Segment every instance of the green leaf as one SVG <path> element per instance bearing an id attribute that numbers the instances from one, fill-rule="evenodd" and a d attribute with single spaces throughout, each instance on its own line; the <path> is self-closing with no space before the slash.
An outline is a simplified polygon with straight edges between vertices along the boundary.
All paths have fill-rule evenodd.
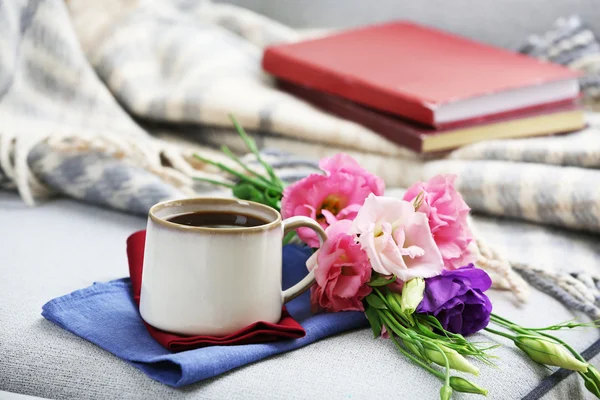
<path id="1" fill-rule="evenodd" d="M 381 334 L 382 327 L 382 323 L 380 318 L 375 308 L 370 307 L 366 307 L 365 312 L 365 314 L 370 324 L 375 338 L 379 337 Z"/>
<path id="2" fill-rule="evenodd" d="M 269 189 L 265 189 L 264 193 L 265 197 L 271 201 L 274 204 L 281 200 L 283 196 L 283 192 L 281 190 L 273 188 L 267 188 Z"/>
<path id="3" fill-rule="evenodd" d="M 285 245 L 291 242 L 297 235 L 295 231 L 289 231 L 285 236 L 283 240 L 283 245 Z"/>
<path id="4" fill-rule="evenodd" d="M 368 284 L 369 286 L 376 287 L 384 286 L 390 283 L 392 283 L 396 281 L 396 277 L 395 275 L 390 278 L 385 276 L 380 275 L 376 275 L 374 279 L 373 277 Z"/>
<path id="5" fill-rule="evenodd" d="M 266 189 L 264 192 L 264 197 L 267 205 L 279 211 L 280 211 L 280 200 L 282 197 L 282 193 L 275 190 Z"/>
<path id="6" fill-rule="evenodd" d="M 271 182 L 281 189 L 283 187 L 283 183 L 275 173 L 272 167 L 262 159 L 262 158 L 254 140 L 250 137 L 248 135 L 243 128 L 232 114 L 228 114 L 230 119 L 237 131 L 249 150 L 256 156 L 258 162 L 261 163 L 271 178 Z"/>
<path id="7" fill-rule="evenodd" d="M 266 199 L 262 192 L 253 185 L 249 183 L 244 182 L 240 182 L 233 187 L 232 192 L 235 197 L 243 200 L 247 200 L 254 201 L 264 204 L 266 204 Z"/>
<path id="8" fill-rule="evenodd" d="M 375 294 L 371 294 L 366 297 L 366 300 L 368 304 L 368 305 L 374 308 L 379 309 L 383 309 L 383 310 L 387 309 L 387 307 L 383 301 L 376 295 Z"/>

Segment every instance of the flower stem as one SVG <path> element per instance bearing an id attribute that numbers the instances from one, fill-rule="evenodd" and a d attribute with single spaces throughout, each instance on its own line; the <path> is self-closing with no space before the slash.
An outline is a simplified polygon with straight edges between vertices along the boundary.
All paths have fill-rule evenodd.
<path id="1" fill-rule="evenodd" d="M 236 156 L 231 152 L 227 146 L 221 146 L 221 151 L 245 170 L 267 184 L 273 184 L 273 183 L 266 179 L 264 176 L 250 168 L 245 164 Z"/>
<path id="2" fill-rule="evenodd" d="M 505 328 L 515 332 L 518 333 L 529 335 L 534 334 L 535 336 L 536 332 L 530 332 L 530 330 L 507 320 L 503 318 L 496 315 L 492 315 L 491 320 L 493 322 Z"/>
<path id="3" fill-rule="evenodd" d="M 390 305 L 388 300 L 384 294 L 383 294 L 379 288 L 375 287 L 373 289 L 375 292 L 386 305 L 390 311 L 392 315 L 396 315 L 399 319 L 400 318 L 402 322 L 407 325 L 410 325 L 410 323 L 407 319 L 407 318 L 404 314 L 395 312 L 394 311 L 393 307 Z"/>
<path id="4" fill-rule="evenodd" d="M 390 335 L 390 338 L 401 353 L 418 365 L 440 379 L 445 380 L 445 375 L 441 372 L 433 368 L 420 359 L 415 356 L 411 354 L 401 346 L 393 335 Z M 386 329 L 391 330 L 386 324 Z"/>
<path id="5" fill-rule="evenodd" d="M 253 139 L 249 137 L 243 128 L 238 122 L 236 118 L 231 114 L 228 116 L 235 127 L 238 133 L 250 151 L 255 155 L 257 159 L 265 168 L 271 179 L 275 184 L 281 188 L 283 187 L 283 182 L 279 179 L 270 165 L 263 160 Z"/>
<path id="6" fill-rule="evenodd" d="M 383 310 L 377 310 L 380 317 L 391 329 L 393 333 L 394 333 L 404 340 L 407 339 L 411 340 L 409 336 L 406 334 L 405 330 L 406 328 L 402 325 L 390 315 L 390 313 Z"/>
<path id="7" fill-rule="evenodd" d="M 449 361 L 448 357 L 445 352 L 443 352 L 441 348 L 436 342 L 432 343 L 437 350 L 443 357 L 445 365 L 445 386 L 450 387 L 450 368 Z"/>
<path id="8" fill-rule="evenodd" d="M 523 333 L 533 335 L 537 335 L 545 337 L 550 339 L 560 344 L 566 348 L 572 355 L 580 361 L 585 362 L 587 361 L 576 351 L 572 347 L 562 340 L 554 336 L 544 332 L 541 332 L 542 329 L 534 329 L 524 328 L 506 319 L 496 315 L 492 313 L 492 321 L 518 333 Z M 487 327 L 486 330 L 491 331 Z M 507 338 L 509 336 L 503 335 Z M 496 331 L 491 333 L 496 333 Z"/>
<path id="9" fill-rule="evenodd" d="M 283 240 L 283 245 L 289 244 L 291 240 L 293 240 L 296 234 L 295 231 L 292 231 L 287 233 Z"/>
<path id="10" fill-rule="evenodd" d="M 484 330 L 493 334 L 499 335 L 514 341 L 516 338 L 516 337 L 504 332 L 498 331 L 488 327 L 487 326 Z"/>
<path id="11" fill-rule="evenodd" d="M 263 189 L 275 189 L 270 185 L 268 185 L 261 181 L 257 179 L 247 176 L 236 171 L 232 169 L 221 163 L 212 161 L 201 156 L 197 154 L 194 154 L 193 157 L 205 163 L 218 167 L 218 168 L 235 176 L 242 180 L 246 181 L 254 185 Z"/>
<path id="12" fill-rule="evenodd" d="M 517 325 L 512 322 L 494 313 L 491 313 L 490 315 L 491 319 L 504 322 L 505 323 L 511 325 Z"/>
<path id="13" fill-rule="evenodd" d="M 197 181 L 207 182 L 208 183 L 219 186 L 223 186 L 232 189 L 234 188 L 234 185 L 228 183 L 215 180 L 201 177 L 194 177 L 193 179 Z"/>
<path id="14" fill-rule="evenodd" d="M 570 329 L 583 327 L 592 328 L 599 328 L 600 321 L 591 321 L 587 323 L 572 322 L 577 320 L 566 321 L 562 323 L 540 328 L 526 328 L 497 315 L 492 314 L 491 317 L 492 322 L 501 325 L 510 329 L 517 328 L 522 330 L 526 330 L 531 332 L 548 331 L 558 330 L 565 329 Z"/>
<path id="15" fill-rule="evenodd" d="M 390 330 L 390 336 L 394 341 L 396 345 L 396 342 L 393 336 L 394 333 L 403 340 L 416 341 L 404 332 L 401 331 L 407 329 L 398 324 L 389 313 L 383 310 L 377 310 L 387 329 Z M 435 347 L 442 355 L 445 359 L 446 365 L 446 375 L 440 372 L 435 370 L 429 366 L 424 364 L 423 362 L 415 361 L 415 357 L 406 354 L 408 353 L 397 344 L 397 346 L 402 353 L 406 355 L 412 360 L 439 378 L 444 380 L 449 386 L 449 361 L 446 355 L 434 341 L 428 340 L 424 341 Z"/>

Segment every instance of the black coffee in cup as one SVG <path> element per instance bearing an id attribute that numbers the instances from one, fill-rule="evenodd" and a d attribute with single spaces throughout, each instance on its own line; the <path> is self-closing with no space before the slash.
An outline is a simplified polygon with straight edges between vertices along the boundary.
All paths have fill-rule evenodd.
<path id="1" fill-rule="evenodd" d="M 260 226 L 268 223 L 269 222 L 255 216 L 237 213 L 223 212 L 212 212 L 199 211 L 195 212 L 182 214 L 169 218 L 168 221 L 178 224 L 183 225 L 199 227 L 216 228 L 229 228 L 252 227 Z"/>

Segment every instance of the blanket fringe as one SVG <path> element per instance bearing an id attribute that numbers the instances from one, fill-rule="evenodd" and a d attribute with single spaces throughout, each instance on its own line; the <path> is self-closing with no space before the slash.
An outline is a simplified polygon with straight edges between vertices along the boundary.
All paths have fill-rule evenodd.
<path id="1" fill-rule="evenodd" d="M 35 205 L 37 198 L 46 198 L 51 196 L 52 192 L 49 188 L 40 182 L 30 170 L 27 160 L 28 155 L 36 144 L 40 143 L 43 138 L 36 137 L 35 135 L 25 135 L 19 136 L 3 132 L 0 136 L 0 167 L 6 176 L 16 187 L 19 194 L 25 203 L 31 206 Z"/>
<path id="2" fill-rule="evenodd" d="M 2 132 L 0 136 L 0 168 L 8 180 L 15 185 L 25 203 L 32 206 L 54 194 L 53 190 L 38 180 L 28 164 L 28 157 L 35 146 L 44 142 L 59 153 L 85 153 L 98 152 L 146 170 L 173 186 L 186 195 L 192 196 L 196 194 L 194 178 L 203 178 L 230 183 L 216 170 L 211 170 L 211 167 L 193 160 L 193 154 L 198 152 L 227 164 L 231 164 L 231 160 L 225 159 L 212 149 L 199 147 L 192 150 L 170 143 L 149 138 L 123 138 L 112 134 L 92 135 L 57 133 L 23 135 L 19 135 Z"/>
<path id="3" fill-rule="evenodd" d="M 549 271 L 526 264 L 518 263 L 514 263 L 513 268 L 527 280 L 531 285 L 544 292 L 552 296 L 570 308 L 584 313 L 594 320 L 600 320 L 600 276 L 592 276 L 586 273 L 576 274 L 571 274 Z"/>
<path id="4" fill-rule="evenodd" d="M 492 287 L 496 289 L 509 290 L 513 292 L 519 302 L 526 302 L 530 293 L 529 286 L 522 277 L 513 270 L 513 266 L 496 250 L 491 247 L 480 237 L 475 237 L 476 256 L 476 264 L 481 268 L 492 274 Z"/>
<path id="5" fill-rule="evenodd" d="M 492 276 L 492 288 L 512 291 L 520 302 L 526 302 L 530 291 L 530 285 L 554 297 L 568 307 L 584 313 L 594 320 L 600 319 L 600 274 L 578 273 L 569 274 L 562 272 L 558 272 L 521 262 L 510 262 L 495 249 L 488 245 L 479 235 L 475 234 L 474 250 L 477 255 L 476 264 Z"/>
<path id="6" fill-rule="evenodd" d="M 557 272 L 524 263 L 507 261 L 499 252 L 487 245 L 483 239 L 477 236 L 476 241 L 477 265 L 492 275 L 492 288 L 511 290 L 520 302 L 526 302 L 529 294 L 529 285 L 550 295 L 571 309 L 583 312 L 593 320 L 600 320 L 600 276 L 587 273 L 578 273 L 570 274 L 562 272 Z"/>

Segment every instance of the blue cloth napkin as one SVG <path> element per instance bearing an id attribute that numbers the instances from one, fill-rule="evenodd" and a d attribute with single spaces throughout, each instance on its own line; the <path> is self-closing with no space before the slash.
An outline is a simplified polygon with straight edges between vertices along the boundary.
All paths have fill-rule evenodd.
<path id="1" fill-rule="evenodd" d="M 99 283 L 52 300 L 44 305 L 42 315 L 47 319 L 79 336 L 92 342 L 138 368 L 155 380 L 174 387 L 179 387 L 197 382 L 276 354 L 296 349 L 328 336 L 352 329 L 369 325 L 362 312 L 345 312 L 313 315 L 310 311 L 310 296 L 308 292 L 287 304 L 288 312 L 306 329 L 306 336 L 300 339 L 279 341 L 270 343 L 233 346 L 215 346 L 173 353 L 158 344 L 149 334 L 144 325 L 132 297 L 130 279 L 126 278 L 105 283 Z M 288 288 L 306 276 L 305 262 L 310 255 L 310 249 L 288 244 L 283 250 L 283 287 Z"/>

